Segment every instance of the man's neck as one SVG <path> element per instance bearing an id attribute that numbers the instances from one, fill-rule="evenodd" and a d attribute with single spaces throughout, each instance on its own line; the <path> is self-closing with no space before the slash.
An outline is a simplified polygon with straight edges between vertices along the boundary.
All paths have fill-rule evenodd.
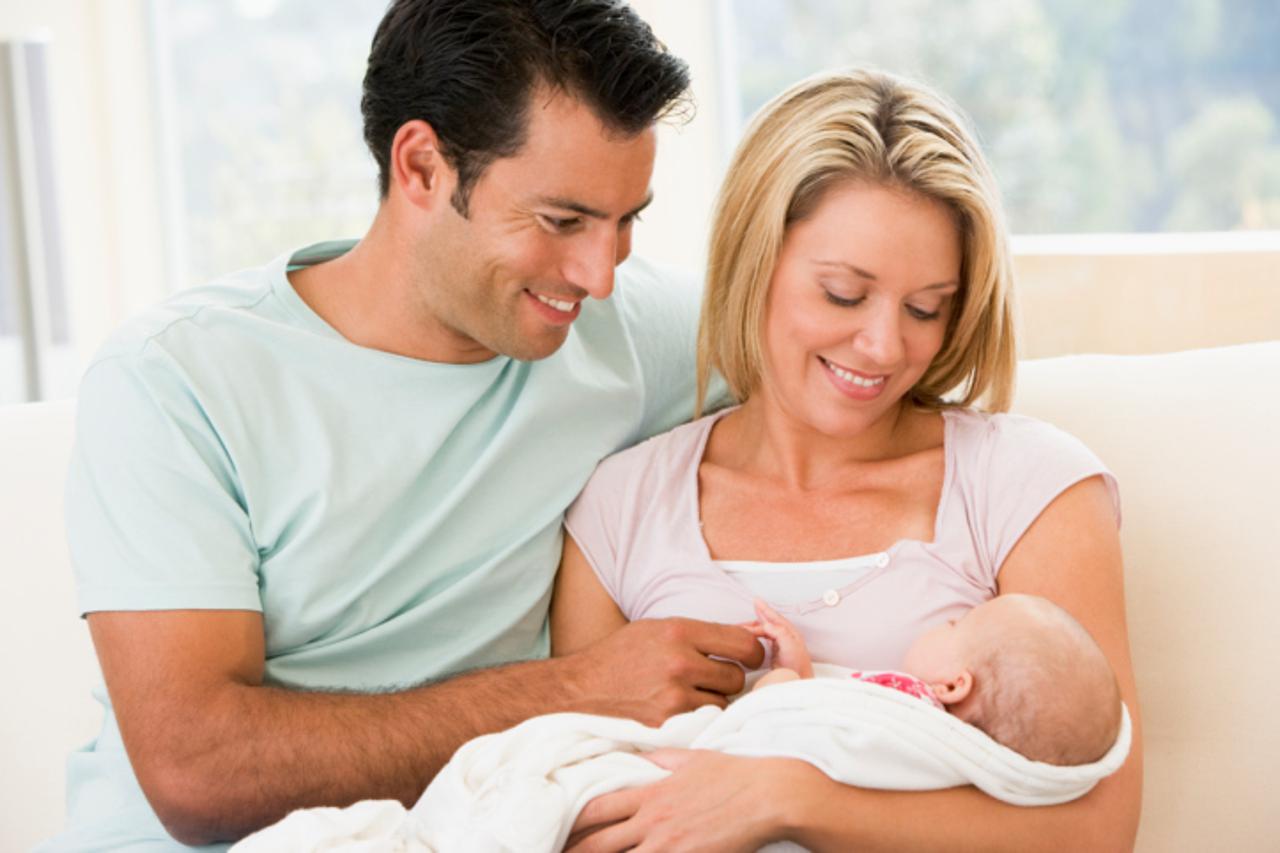
<path id="1" fill-rule="evenodd" d="M 381 209 L 367 233 L 351 250 L 334 259 L 287 274 L 297 295 L 321 318 L 346 339 L 363 347 L 424 361 L 465 364 L 490 360 L 495 354 L 442 324 L 421 297 L 430 284 L 415 279 L 414 246 L 398 235 Z"/>

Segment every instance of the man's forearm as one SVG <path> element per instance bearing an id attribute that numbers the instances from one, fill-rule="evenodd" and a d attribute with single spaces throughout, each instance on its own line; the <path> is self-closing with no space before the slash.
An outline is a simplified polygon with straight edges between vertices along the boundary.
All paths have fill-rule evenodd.
<path id="1" fill-rule="evenodd" d="M 186 843 L 236 839 L 280 819 L 293 809 L 323 805 L 344 805 L 366 798 L 396 799 L 410 806 L 459 746 L 479 734 L 503 730 L 531 716 L 574 707 L 570 662 L 558 660 L 514 664 L 460 675 L 446 681 L 394 693 L 374 694 L 317 693 L 262 686 L 234 685 L 219 689 L 190 711 L 190 720 L 174 727 L 176 743 L 170 744 L 163 778 L 146 787 L 168 830 Z"/>

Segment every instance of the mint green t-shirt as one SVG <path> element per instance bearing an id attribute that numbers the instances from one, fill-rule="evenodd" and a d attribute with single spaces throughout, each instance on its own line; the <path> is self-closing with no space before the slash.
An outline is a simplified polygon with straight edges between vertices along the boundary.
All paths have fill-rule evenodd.
<path id="1" fill-rule="evenodd" d="M 67 494 L 68 531 L 82 612 L 113 610 L 240 609 L 263 612 L 267 683 L 307 689 L 384 690 L 405 687 L 467 669 L 547 655 L 550 586 L 560 556 L 562 515 L 602 457 L 691 417 L 699 286 L 634 260 L 620 268 L 612 298 L 586 302 L 564 345 L 550 358 L 528 363 L 501 356 L 472 366 L 426 362 L 361 347 L 346 340 L 301 301 L 286 277 L 288 256 L 177 296 L 124 327 L 89 366 L 79 393 L 77 436 Z M 69 829 L 47 849 L 186 849 L 169 838 L 142 795 L 128 762 L 105 689 L 97 689 L 107 714 L 100 737 L 68 761 Z M 319 262 L 345 250 L 345 244 L 303 250 L 293 263 Z"/>

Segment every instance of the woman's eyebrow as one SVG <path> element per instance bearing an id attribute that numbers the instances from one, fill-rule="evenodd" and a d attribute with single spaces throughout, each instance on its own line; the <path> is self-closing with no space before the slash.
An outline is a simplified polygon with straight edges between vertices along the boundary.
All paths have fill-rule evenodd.
<path id="1" fill-rule="evenodd" d="M 842 261 L 818 259 L 812 259 L 814 264 L 821 266 L 835 267 L 850 272 L 859 277 L 869 281 L 879 281 L 876 275 L 855 265 Z M 942 289 L 952 287 L 959 287 L 959 281 L 954 279 L 926 285 L 922 290 Z"/>
<path id="2" fill-rule="evenodd" d="M 820 266 L 835 267 L 852 273 L 861 278 L 871 281 L 878 281 L 877 276 L 872 273 L 854 265 L 843 261 L 838 261 L 819 259 L 812 259 L 815 264 Z"/>

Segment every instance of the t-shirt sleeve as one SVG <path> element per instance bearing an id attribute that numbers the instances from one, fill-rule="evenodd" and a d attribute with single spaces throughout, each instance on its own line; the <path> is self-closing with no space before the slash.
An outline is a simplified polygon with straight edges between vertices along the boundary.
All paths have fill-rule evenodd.
<path id="1" fill-rule="evenodd" d="M 646 449 L 642 446 L 610 457 L 601 462 L 578 497 L 566 513 L 564 524 L 606 590 L 628 619 L 632 618 L 623 593 L 624 538 L 627 533 L 626 521 L 627 507 L 634 503 L 631 493 L 638 455 Z"/>
<path id="2" fill-rule="evenodd" d="M 983 551 L 991 577 L 995 578 L 1010 552 L 1032 524 L 1056 497 L 1075 484 L 1094 476 L 1101 476 L 1112 499 L 1117 527 L 1120 522 L 1120 503 L 1117 480 L 1101 460 L 1080 440 L 1053 425 L 1024 416 L 1004 415 L 991 419 L 986 439 L 983 492 L 984 517 L 981 529 L 985 537 Z"/>
<path id="3" fill-rule="evenodd" d="M 258 553 L 231 459 L 196 397 L 161 351 L 112 356 L 90 366 L 78 394 L 76 437 L 66 494 L 68 538 L 82 613 L 115 610 L 218 609 L 261 610 L 257 576 Z"/>
<path id="4" fill-rule="evenodd" d="M 632 441 L 642 440 L 693 419 L 696 388 L 696 339 L 703 289 L 701 281 L 692 274 L 654 265 L 638 259 L 629 261 L 618 271 L 624 282 L 625 292 L 620 293 L 624 321 L 630 335 L 644 385 L 644 403 L 640 422 Z M 715 375 L 709 389 L 706 411 L 713 411 L 729 403 L 728 387 Z"/>

